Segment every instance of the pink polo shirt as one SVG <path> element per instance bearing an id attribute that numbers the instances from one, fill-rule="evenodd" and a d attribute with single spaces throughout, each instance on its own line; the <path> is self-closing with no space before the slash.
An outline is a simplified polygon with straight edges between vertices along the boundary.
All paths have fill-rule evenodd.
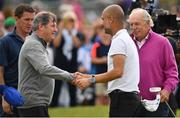
<path id="1" fill-rule="evenodd" d="M 160 88 L 165 89 L 168 91 L 172 92 L 175 88 L 178 82 L 178 72 L 176 63 L 175 58 L 172 47 L 167 38 L 164 37 L 150 30 L 148 37 L 146 41 L 140 49 L 138 49 L 140 64 L 140 84 L 139 82 L 140 95 L 141 95 L 143 99 L 154 99 L 156 94 L 151 93 L 149 90 L 150 87 L 162 87 Z"/>

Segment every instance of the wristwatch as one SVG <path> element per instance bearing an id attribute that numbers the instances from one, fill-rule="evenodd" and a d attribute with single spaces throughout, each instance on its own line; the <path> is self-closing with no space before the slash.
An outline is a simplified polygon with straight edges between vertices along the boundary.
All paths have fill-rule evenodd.
<path id="1" fill-rule="evenodd" d="M 96 79 L 94 75 L 93 74 L 91 78 L 89 78 L 89 81 L 92 83 L 90 84 L 95 84 L 96 83 Z"/>

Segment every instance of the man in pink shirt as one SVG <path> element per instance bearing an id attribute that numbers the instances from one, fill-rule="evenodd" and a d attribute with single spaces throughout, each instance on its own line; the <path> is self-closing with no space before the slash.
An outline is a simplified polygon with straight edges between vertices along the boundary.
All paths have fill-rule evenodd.
<path id="1" fill-rule="evenodd" d="M 161 97 L 161 102 L 158 108 L 155 112 L 151 112 L 147 111 L 143 106 L 141 109 L 142 116 L 147 116 L 149 117 L 154 116 L 158 117 L 163 116 L 168 116 L 169 109 L 165 103 L 165 101 L 168 101 L 170 95 L 174 90 L 175 89 L 178 82 L 178 74 L 177 67 L 174 54 L 171 45 L 168 40 L 168 39 L 152 31 L 151 28 L 153 26 L 153 22 L 151 18 L 151 17 L 147 11 L 143 9 L 137 8 L 132 11 L 129 17 L 129 21 L 131 30 L 132 30 L 133 38 L 137 46 L 139 55 L 140 63 L 140 81 L 139 86 L 141 98 L 151 100 L 155 99 L 156 94 L 149 91 L 150 87 L 161 87 L 160 95 Z"/>

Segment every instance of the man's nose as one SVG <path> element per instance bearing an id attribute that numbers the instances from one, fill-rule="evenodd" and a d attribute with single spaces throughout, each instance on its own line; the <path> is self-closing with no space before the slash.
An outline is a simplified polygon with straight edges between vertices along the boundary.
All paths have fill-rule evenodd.
<path id="1" fill-rule="evenodd" d="M 136 29 L 135 25 L 131 24 L 133 25 L 130 25 L 131 30 L 132 30 Z"/>
<path id="2" fill-rule="evenodd" d="M 33 24 L 33 20 L 29 20 L 28 22 L 29 23 L 27 24 L 32 26 Z"/>
<path id="3" fill-rule="evenodd" d="M 54 29 L 55 32 L 58 32 L 58 28 L 56 26 Z"/>

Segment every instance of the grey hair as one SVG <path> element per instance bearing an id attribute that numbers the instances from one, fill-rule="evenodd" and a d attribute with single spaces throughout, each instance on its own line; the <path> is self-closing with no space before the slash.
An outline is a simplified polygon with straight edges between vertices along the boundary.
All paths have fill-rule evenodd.
<path id="1" fill-rule="evenodd" d="M 154 25 L 151 15 L 144 9 L 140 8 L 135 8 L 137 9 L 133 9 L 130 15 L 137 12 L 142 12 L 144 15 L 144 20 L 149 22 L 150 26 L 153 27 Z"/>
<path id="2" fill-rule="evenodd" d="M 38 29 L 39 24 L 46 26 L 49 22 L 51 19 L 54 23 L 55 21 L 56 23 L 57 19 L 56 15 L 50 12 L 42 11 L 43 12 L 39 12 L 35 17 L 33 21 L 33 31 L 39 30 Z"/>

